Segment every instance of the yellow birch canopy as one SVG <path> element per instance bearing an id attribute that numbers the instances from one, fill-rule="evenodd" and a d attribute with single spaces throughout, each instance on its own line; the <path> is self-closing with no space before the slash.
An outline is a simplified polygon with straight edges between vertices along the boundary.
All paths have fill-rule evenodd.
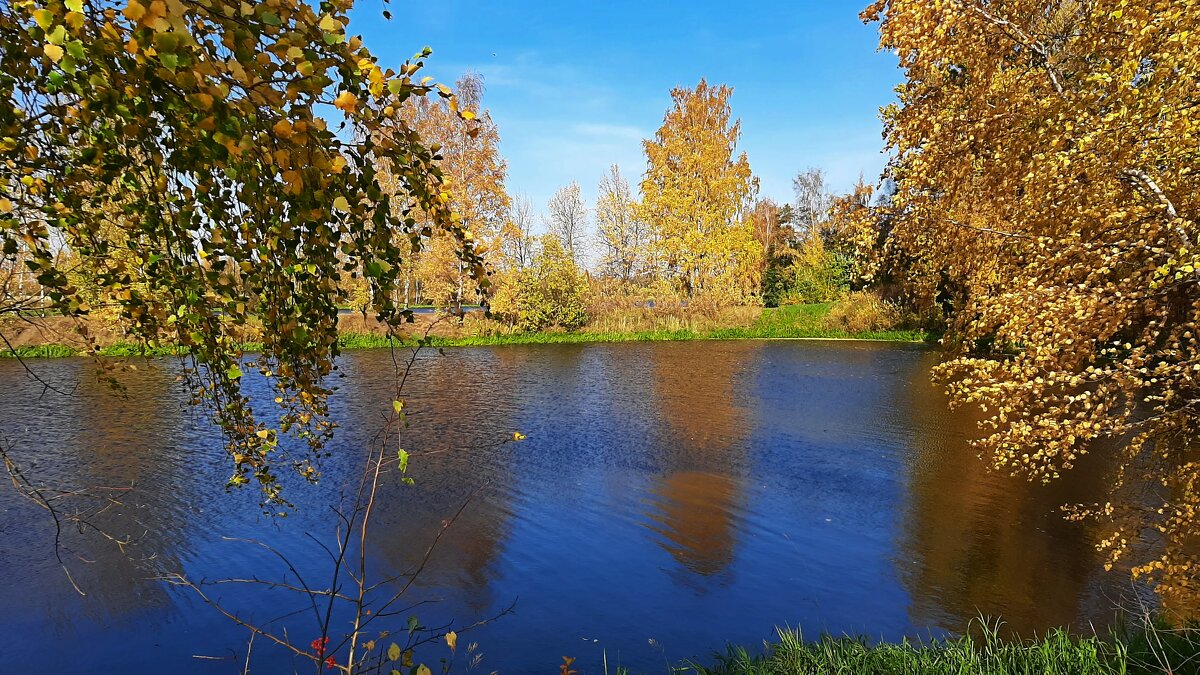
<path id="1" fill-rule="evenodd" d="M 977 404 L 987 413 L 980 447 L 1002 468 L 1037 479 L 1053 479 L 1096 448 L 1118 453 L 1113 495 L 1075 513 L 1099 518 L 1101 544 L 1116 565 L 1126 552 L 1135 576 L 1153 576 L 1168 607 L 1196 607 L 1200 488 L 1197 440 L 1200 429 L 1200 349 L 1196 333 L 1200 311 L 1200 226 L 1200 3 L 1194 0 L 1087 2 L 1075 0 L 879 0 L 863 16 L 880 22 L 883 48 L 896 53 L 907 79 L 898 89 L 899 103 L 885 110 L 888 143 L 895 155 L 890 170 L 898 189 L 882 220 L 883 248 L 908 261 L 908 280 L 929 303 L 941 302 L 951 321 L 947 342 L 958 354 L 944 369 L 956 402 Z M 1131 498 L 1134 486 L 1150 487 Z"/>
<path id="2" fill-rule="evenodd" d="M 757 294 L 761 272 L 762 248 L 754 238 L 753 227 L 744 219 L 758 186 L 744 152 L 735 155 L 740 134 L 740 121 L 733 120 L 729 100 L 733 90 L 726 85 L 712 86 L 702 79 L 694 89 L 676 88 L 671 93 L 673 101 L 654 140 L 643 141 L 648 166 L 642 184 L 641 217 L 652 230 L 655 263 L 661 275 L 677 281 L 689 296 L 711 296 L 733 304 L 747 301 Z"/>
<path id="3" fill-rule="evenodd" d="M 436 228 L 460 242 L 467 267 L 482 276 L 482 264 L 452 216 L 433 153 L 397 114 L 404 100 L 434 92 L 449 99 L 450 89 L 414 80 L 429 49 L 393 69 L 386 68 L 347 30 L 350 2 L 166 0 L 16 2 L 0 4 L 0 242 L 5 262 L 26 259 L 58 311 L 80 317 L 92 309 L 53 258 L 56 245 L 64 243 L 91 268 L 103 302 L 114 306 L 131 334 L 149 343 L 179 343 L 199 364 L 187 371 L 198 400 L 213 409 L 235 463 L 234 485 L 256 476 L 271 500 L 280 496 L 270 459 L 289 430 L 318 452 L 329 432 L 324 381 L 337 355 L 337 291 L 341 275 L 360 268 L 370 281 L 374 313 L 393 326 L 407 318 L 394 301 L 398 270 L 423 233 L 406 213 L 419 206 Z M 247 368 L 258 370 L 276 386 L 279 417 L 270 427 L 252 409 L 240 386 Z M 388 157 L 400 189 L 394 196 L 381 190 L 374 166 L 377 158 Z M 247 334 L 261 342 L 261 355 L 246 360 L 237 345 Z M 307 457 L 293 458 L 309 476 Z"/>

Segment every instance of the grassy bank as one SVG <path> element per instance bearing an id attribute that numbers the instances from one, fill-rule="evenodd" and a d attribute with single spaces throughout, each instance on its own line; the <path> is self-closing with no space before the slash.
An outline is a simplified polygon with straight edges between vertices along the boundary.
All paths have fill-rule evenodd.
<path id="1" fill-rule="evenodd" d="M 764 309 L 755 322 L 748 326 L 693 330 L 596 331 L 586 328 L 573 332 L 499 332 L 490 334 L 453 337 L 431 336 L 429 345 L 438 347 L 482 346 L 530 344 L 562 344 L 745 339 L 851 339 L 908 342 L 921 342 L 929 339 L 929 334 L 918 330 L 882 330 L 850 331 L 829 325 L 825 320 L 833 304 L 827 303 L 816 305 L 801 305 Z M 348 334 L 342 336 L 342 347 L 349 349 L 388 347 L 392 344 L 385 336 Z"/>
<path id="2" fill-rule="evenodd" d="M 1108 638 L 1071 636 L 1066 630 L 1055 630 L 1036 640 L 1004 639 L 995 626 L 976 626 L 976 638 L 964 637 L 926 642 L 872 643 L 862 639 L 825 637 L 807 643 L 798 632 L 780 631 L 778 641 L 768 645 L 763 655 L 753 655 L 743 648 L 731 648 L 712 665 L 691 664 L 702 675 L 804 675 L 831 674 L 864 675 L 904 673 L 918 675 L 1102 675 L 1166 673 L 1177 675 L 1200 673 L 1200 634 L 1196 629 L 1140 631 Z"/>
<path id="3" fill-rule="evenodd" d="M 832 325 L 826 320 L 831 308 L 831 304 L 803 305 L 764 309 L 751 325 L 699 330 L 592 331 L 586 328 L 573 332 L 493 332 L 489 334 L 452 336 L 432 335 L 429 342 L 432 347 L 448 347 L 535 344 L 565 344 L 665 341 L 760 339 L 864 339 L 909 342 L 919 342 L 929 339 L 925 332 L 913 330 L 877 330 L 851 331 Z M 40 344 L 0 350 L 0 357 L 41 358 L 56 358 L 82 355 L 83 351 L 61 344 Z M 344 350 L 379 348 L 394 346 L 415 346 L 415 340 L 399 342 L 375 333 L 343 332 L 338 340 Z M 153 347 L 128 343 L 118 343 L 102 347 L 99 355 L 113 357 L 146 356 L 158 357 L 182 354 L 181 349 L 173 346 Z M 258 344 L 245 344 L 244 349 L 248 352 L 257 351 Z"/>

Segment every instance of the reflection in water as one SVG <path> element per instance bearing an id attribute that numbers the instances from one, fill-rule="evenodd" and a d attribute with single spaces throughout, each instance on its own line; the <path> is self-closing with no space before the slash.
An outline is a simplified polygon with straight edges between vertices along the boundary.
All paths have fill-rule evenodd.
<path id="1" fill-rule="evenodd" d="M 927 382 L 933 354 L 911 347 L 878 343 L 709 342 L 456 349 L 421 357 L 408 387 L 412 426 L 402 437 L 416 485 L 387 484 L 381 493 L 367 552 L 369 573 L 380 576 L 415 568 L 446 521 L 470 498 L 461 518 L 447 531 L 409 596 L 423 625 L 464 624 L 492 615 L 517 600 L 517 613 L 460 637 L 481 644 L 486 672 L 532 672 L 554 667 L 564 653 L 597 670 L 604 653 L 637 671 L 658 669 L 665 659 L 703 658 L 727 642 L 756 644 L 777 624 L 890 638 L 961 629 L 977 612 L 1000 615 L 1024 632 L 1067 622 L 1106 621 L 1104 597 L 1122 578 L 1101 575 L 1084 527 L 1062 522 L 1054 507 L 1094 490 L 1100 466 L 1045 488 L 990 475 L 964 444 L 971 420 L 949 413 Z M 310 536 L 330 544 L 336 524 L 330 507 L 345 506 L 393 393 L 393 361 L 386 349 L 345 354 L 331 410 L 340 427 L 317 487 L 290 478 L 284 489 L 297 506 L 287 518 L 263 517 L 254 490 L 223 490 L 228 468 L 219 435 L 184 404 L 172 363 L 123 375 L 129 398 L 120 400 L 96 382 L 83 360 L 39 361 L 41 374 L 77 394 L 68 399 L 47 395 L 12 362 L 0 360 L 0 431 L 38 480 L 73 485 L 138 486 L 110 523 L 141 537 L 130 555 L 71 536 L 68 560 L 88 595 L 80 597 L 66 582 L 54 558 L 51 527 L 40 510 L 7 489 L 0 490 L 0 631 L 19 651 L 0 650 L 5 668 L 25 671 L 213 673 L 240 667 L 246 633 L 201 603 L 152 578 L 161 571 L 181 571 L 198 580 L 248 575 L 280 580 L 287 570 L 273 555 L 224 537 L 258 538 L 280 551 L 315 585 L 328 583 L 329 558 Z M 252 588 L 221 588 L 222 600 L 248 617 L 264 621 L 297 609 L 296 598 Z M 278 671 L 278 654 L 255 645 L 252 671 Z M 277 623 L 310 639 L 312 618 L 301 614 Z M 520 444 L 497 444 L 518 429 L 529 438 Z M 432 663 L 446 654 L 432 647 L 419 658 Z M 85 659 L 62 644 L 87 645 Z M 252 394 L 269 407 L 269 390 Z M 197 653 L 230 661 L 195 660 Z"/>
<path id="2" fill-rule="evenodd" d="M 1102 578 L 1102 565 L 1087 527 L 1064 521 L 1060 506 L 1080 499 L 1094 499 L 1104 488 L 1104 467 L 1095 454 L 1085 457 L 1080 466 L 1049 486 L 989 470 L 987 465 L 968 444 L 976 420 L 966 413 L 947 411 L 946 400 L 934 385 L 916 378 L 905 391 L 909 400 L 896 402 L 915 414 L 907 511 L 902 537 L 903 558 L 911 561 L 904 576 L 913 600 L 913 620 L 920 625 L 937 625 L 961 631 L 970 620 L 1003 605 L 1006 628 L 1026 637 L 1050 625 L 1084 627 L 1113 605 L 1120 591 L 1113 576 Z"/>
<path id="3" fill-rule="evenodd" d="M 746 397 L 738 393 L 743 373 L 757 368 L 757 354 L 763 343 L 724 343 L 704 363 L 697 363 L 686 350 L 661 349 L 652 361 L 653 389 L 646 397 L 655 404 L 671 435 L 660 451 L 663 474 L 653 492 L 650 529 L 663 537 L 659 544 L 689 571 L 704 575 L 714 575 L 732 563 L 736 541 L 735 515 L 741 511 L 743 473 L 753 424 L 750 413 L 741 406 Z"/>
<path id="4" fill-rule="evenodd" d="M 735 542 L 732 505 L 738 495 L 738 487 L 734 479 L 726 475 L 697 471 L 679 471 L 667 475 L 654 490 L 656 511 L 648 515 L 658 524 L 649 527 L 667 540 L 660 544 L 686 568 L 700 575 L 711 575 L 721 571 L 732 562 Z"/>
<path id="5" fill-rule="evenodd" d="M 491 597 L 489 569 L 500 553 L 506 536 L 510 493 L 493 485 L 503 473 L 503 457 L 496 451 L 498 441 L 511 435 L 510 403 L 495 398 L 514 374 L 498 360 L 495 352 L 477 350 L 456 352 L 454 358 L 437 358 L 431 354 L 421 358 L 404 393 L 407 399 L 406 413 L 412 425 L 402 432 L 398 445 L 411 453 L 410 470 L 417 479 L 412 487 L 392 482 L 380 492 L 371 553 L 390 575 L 418 569 L 432 541 L 439 543 L 417 582 L 424 587 L 454 587 L 464 592 L 471 613 L 480 613 L 499 599 Z M 378 362 L 347 361 L 343 384 L 347 407 L 336 412 L 366 429 L 391 406 L 393 377 L 390 362 L 381 373 Z M 452 526 L 439 538 L 445 525 L 469 502 Z M 362 442 L 364 450 L 378 441 L 366 437 Z"/>

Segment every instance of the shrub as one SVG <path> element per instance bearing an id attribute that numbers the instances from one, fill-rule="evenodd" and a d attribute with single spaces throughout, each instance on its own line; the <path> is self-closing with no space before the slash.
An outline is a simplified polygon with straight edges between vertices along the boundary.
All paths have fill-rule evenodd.
<path id="1" fill-rule="evenodd" d="M 847 294 L 834 305 L 824 320 L 827 328 L 844 331 L 848 333 L 875 332 L 897 329 L 905 324 L 905 315 L 896 304 L 885 300 L 872 291 L 856 291 Z"/>
<path id="2" fill-rule="evenodd" d="M 515 323 L 517 328 L 523 331 L 539 331 L 554 327 L 572 331 L 582 327 L 587 321 L 588 284 L 585 276 L 555 236 L 543 237 L 541 249 L 532 266 L 518 272 L 515 293 Z"/>
<path id="3" fill-rule="evenodd" d="M 846 256 L 828 249 L 819 236 L 813 235 L 800 244 L 787 267 L 772 266 L 764 273 L 763 294 L 764 303 L 770 306 L 794 304 L 815 304 L 833 301 L 849 289 L 849 261 Z"/>

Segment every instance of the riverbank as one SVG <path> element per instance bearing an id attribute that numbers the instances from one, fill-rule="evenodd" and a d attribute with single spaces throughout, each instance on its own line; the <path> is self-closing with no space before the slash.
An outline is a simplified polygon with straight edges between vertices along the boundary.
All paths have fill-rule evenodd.
<path id="1" fill-rule="evenodd" d="M 688 664 L 701 675 L 798 675 L 842 673 L 864 675 L 903 673 L 917 675 L 997 675 L 1033 673 L 1051 675 L 1178 675 L 1200 673 L 1200 628 L 1139 630 L 1109 637 L 1077 637 L 1060 628 L 1034 640 L 1007 639 L 1000 636 L 997 627 L 975 625 L 975 636 L 923 642 L 873 643 L 863 639 L 826 637 L 807 643 L 798 632 L 780 631 L 776 642 L 768 644 L 764 653 L 755 656 L 743 648 L 731 647 L 712 664 Z"/>
<path id="2" fill-rule="evenodd" d="M 810 339 L 849 339 L 906 342 L 926 342 L 932 337 L 924 331 L 907 329 L 875 330 L 851 330 L 829 322 L 832 303 L 762 309 L 755 319 L 744 324 L 724 327 L 618 331 L 581 329 L 573 332 L 509 332 L 499 329 L 493 324 L 457 324 L 435 325 L 426 342 L 428 346 L 441 348 L 475 346 L 713 340 Z M 63 319 L 24 319 L 30 327 L 10 346 L 0 347 L 0 357 L 39 358 L 58 358 L 85 355 L 84 345 L 71 341 Z M 414 324 L 410 335 L 400 339 L 389 337 L 377 322 L 367 321 L 358 316 L 345 316 L 341 322 L 339 344 L 345 350 L 416 346 L 423 326 L 432 323 L 428 319 Z M 183 352 L 176 346 L 153 347 L 122 341 L 118 335 L 99 340 L 101 356 L 115 357 L 176 355 Z M 248 342 L 243 348 L 248 352 L 257 351 L 258 345 Z"/>

